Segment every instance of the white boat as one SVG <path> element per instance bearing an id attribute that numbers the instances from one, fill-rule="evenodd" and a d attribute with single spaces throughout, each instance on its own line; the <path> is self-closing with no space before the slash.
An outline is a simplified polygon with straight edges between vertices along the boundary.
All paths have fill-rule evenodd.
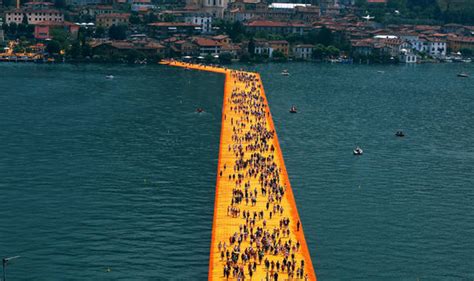
<path id="1" fill-rule="evenodd" d="M 353 150 L 353 154 L 358 156 L 363 154 L 363 150 L 359 147 L 357 147 Z"/>
<path id="2" fill-rule="evenodd" d="M 288 71 L 289 70 L 283 70 L 281 73 L 282 76 L 289 76 L 290 75 Z"/>
<path id="3" fill-rule="evenodd" d="M 463 78 L 467 78 L 470 76 L 468 74 L 463 72 L 464 73 L 460 73 L 456 75 L 459 77 Z"/>
<path id="4" fill-rule="evenodd" d="M 106 79 L 114 79 L 114 76 L 112 75 L 106 75 Z"/>

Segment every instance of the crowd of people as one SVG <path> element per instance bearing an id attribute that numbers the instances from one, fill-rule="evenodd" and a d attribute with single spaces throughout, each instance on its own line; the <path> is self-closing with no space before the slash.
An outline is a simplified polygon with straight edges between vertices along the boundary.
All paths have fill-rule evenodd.
<path id="1" fill-rule="evenodd" d="M 300 252 L 301 245 L 297 235 L 292 235 L 292 231 L 300 232 L 301 223 L 286 216 L 283 200 L 287 190 L 282 178 L 282 171 L 276 160 L 276 149 L 274 145 L 275 132 L 270 127 L 267 122 L 269 113 L 266 102 L 262 94 L 261 82 L 255 73 L 231 70 L 215 66 L 169 61 L 170 64 L 176 63 L 186 68 L 193 68 L 230 74 L 231 94 L 226 96 L 226 106 L 223 120 L 231 129 L 231 144 L 227 144 L 227 152 L 234 161 L 228 167 L 228 161 L 223 164 L 219 171 L 220 183 L 224 180 L 232 184 L 231 196 L 226 215 L 232 220 L 239 220 L 232 225 L 238 225 L 231 235 L 218 242 L 217 249 L 222 267 L 222 280 L 264 280 L 268 281 L 289 280 L 309 280 L 309 275 L 306 269 L 304 259 Z"/>
<path id="2" fill-rule="evenodd" d="M 274 144 L 275 133 L 267 122 L 268 112 L 267 105 L 262 94 L 261 82 L 256 74 L 242 71 L 230 71 L 232 90 L 231 94 L 227 98 L 227 108 L 223 122 L 232 129 L 231 143 L 227 147 L 227 152 L 234 157 L 233 167 L 228 167 L 225 163 L 219 172 L 220 177 L 225 179 L 233 184 L 232 196 L 227 209 L 227 216 L 231 219 L 240 220 L 238 229 L 225 241 L 219 241 L 217 246 L 222 264 L 222 275 L 224 279 L 243 280 L 251 280 L 255 275 L 263 276 L 267 281 L 290 280 L 309 280 L 308 274 L 305 270 L 305 262 L 300 253 L 301 244 L 291 232 L 300 230 L 300 222 L 285 216 L 285 210 L 282 204 L 286 191 L 286 187 L 282 180 L 282 171 L 275 160 L 276 152 Z"/>

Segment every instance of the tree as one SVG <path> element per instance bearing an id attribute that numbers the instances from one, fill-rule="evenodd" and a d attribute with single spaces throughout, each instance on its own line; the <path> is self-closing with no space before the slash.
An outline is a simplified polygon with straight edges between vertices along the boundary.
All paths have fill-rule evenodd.
<path id="1" fill-rule="evenodd" d="M 461 54 L 466 57 L 472 57 L 474 54 L 474 50 L 472 49 L 466 48 L 464 48 L 460 50 Z"/>
<path id="2" fill-rule="evenodd" d="M 333 37 L 332 31 L 325 27 L 322 27 L 317 36 L 316 40 L 317 42 L 326 46 L 328 46 L 332 44 L 334 40 L 334 35 Z"/>
<path id="3" fill-rule="evenodd" d="M 95 31 L 95 37 L 100 38 L 104 36 L 105 34 L 105 28 L 101 26 L 98 26 Z"/>
<path id="4" fill-rule="evenodd" d="M 132 49 L 127 52 L 126 57 L 127 62 L 131 64 L 135 63 L 138 60 L 142 60 L 146 58 L 146 57 L 142 52 Z"/>
<path id="5" fill-rule="evenodd" d="M 129 22 L 132 24 L 140 24 L 141 21 L 140 18 L 137 14 L 132 14 L 129 18 Z"/>
<path id="6" fill-rule="evenodd" d="M 121 25 L 115 26 L 117 25 L 112 25 L 109 29 L 109 35 L 110 39 L 117 40 L 122 40 L 126 39 L 127 35 L 126 34 L 127 27 L 125 25 Z"/>
<path id="7" fill-rule="evenodd" d="M 2 25 L 2 28 L 5 33 L 5 34 L 9 34 L 9 26 L 8 24 L 4 22 Z"/>
<path id="8" fill-rule="evenodd" d="M 313 58 L 316 59 L 320 60 L 321 59 L 325 56 L 326 49 L 324 45 L 321 44 L 317 44 L 314 48 L 312 54 Z"/>
<path id="9" fill-rule="evenodd" d="M 172 14 L 165 14 L 163 17 L 163 21 L 166 22 L 174 22 L 175 20 L 175 16 Z"/>
<path id="10" fill-rule="evenodd" d="M 81 52 L 83 57 L 91 57 L 92 55 L 92 49 L 90 45 L 86 43 L 82 45 L 82 49 Z"/>
<path id="11" fill-rule="evenodd" d="M 214 57 L 212 55 L 208 54 L 207 54 L 204 59 L 205 62 L 208 63 L 212 63 L 214 59 Z"/>
<path id="12" fill-rule="evenodd" d="M 68 50 L 67 55 L 75 59 L 79 58 L 81 54 L 81 46 L 79 41 L 75 41 L 72 45 L 70 49 Z"/>
<path id="13" fill-rule="evenodd" d="M 255 50 L 255 43 L 254 38 L 251 38 L 248 44 L 248 53 L 253 54 L 254 54 Z"/>
<path id="14" fill-rule="evenodd" d="M 339 56 L 340 50 L 334 46 L 331 45 L 331 46 L 326 47 L 326 51 L 327 55 L 332 56 L 330 57 L 334 57 Z"/>
<path id="15" fill-rule="evenodd" d="M 9 28 L 10 34 L 15 35 L 17 32 L 18 25 L 14 22 L 11 22 Z"/>
<path id="16" fill-rule="evenodd" d="M 54 2 L 54 6 L 57 8 L 62 9 L 66 8 L 66 1 L 64 0 L 55 0 Z"/>
<path id="17" fill-rule="evenodd" d="M 231 54 L 227 52 L 224 52 L 220 54 L 219 59 L 220 63 L 225 64 L 230 64 L 232 61 L 232 54 Z"/>
<path id="18" fill-rule="evenodd" d="M 276 60 L 281 61 L 285 61 L 287 59 L 286 55 L 282 52 L 278 50 L 277 50 L 272 53 L 272 56 L 275 61 Z"/>
<path id="19" fill-rule="evenodd" d="M 49 54 L 57 54 L 59 53 L 61 49 L 61 45 L 58 41 L 54 40 L 52 40 L 47 43 L 46 50 Z"/>
<path id="20" fill-rule="evenodd" d="M 27 25 L 28 25 L 28 17 L 26 13 L 24 13 L 23 16 L 22 20 L 22 24 Z"/>

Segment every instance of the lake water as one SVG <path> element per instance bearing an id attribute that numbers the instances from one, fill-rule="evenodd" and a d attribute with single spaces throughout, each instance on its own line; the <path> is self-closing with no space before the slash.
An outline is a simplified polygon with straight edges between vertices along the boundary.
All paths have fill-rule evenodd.
<path id="1" fill-rule="evenodd" d="M 218 75 L 157 66 L 133 67 L 114 65 L 37 65 L 0 63 L 0 257 L 22 255 L 8 266 L 9 280 L 206 280 L 207 276 L 224 77 Z M 474 84 L 474 78 L 457 78 L 455 74 L 464 71 L 474 74 L 474 66 L 466 64 L 378 66 L 295 63 L 249 66 L 261 72 L 316 272 L 321 280 L 474 280 Z M 364 156 L 354 157 L 351 151 L 357 144 L 363 148 Z M 298 107 L 299 114 L 287 113 L 292 103 Z M 403 139 L 393 135 L 400 128 L 407 134 Z M 278 73 L 287 68 L 292 75 L 284 77 Z M 196 107 L 202 107 L 206 113 L 195 114 Z M 115 79 L 105 79 L 108 74 L 114 75 Z"/>

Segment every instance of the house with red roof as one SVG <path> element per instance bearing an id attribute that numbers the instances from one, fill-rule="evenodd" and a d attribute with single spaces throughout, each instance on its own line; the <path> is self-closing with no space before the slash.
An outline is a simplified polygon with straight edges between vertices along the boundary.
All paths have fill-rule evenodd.
<path id="1" fill-rule="evenodd" d="M 34 35 L 35 39 L 45 40 L 46 39 L 51 39 L 53 38 L 51 34 L 52 30 L 56 29 L 60 29 L 65 31 L 70 34 L 73 38 L 77 37 L 80 26 L 74 23 L 69 22 L 65 21 L 61 22 L 48 21 L 44 21 L 35 24 Z"/>

